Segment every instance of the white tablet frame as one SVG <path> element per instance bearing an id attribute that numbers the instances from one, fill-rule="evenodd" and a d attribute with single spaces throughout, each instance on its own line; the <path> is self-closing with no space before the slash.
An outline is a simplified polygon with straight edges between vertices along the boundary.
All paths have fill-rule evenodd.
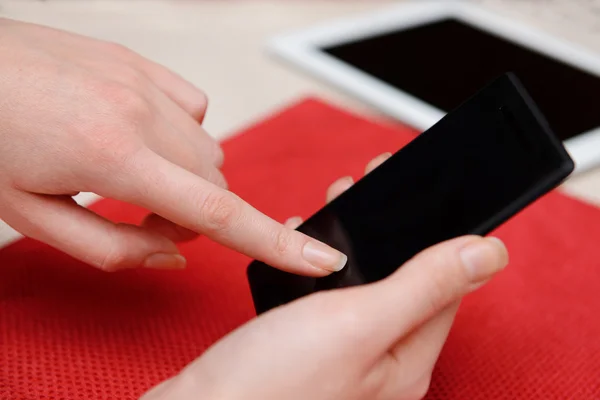
<path id="1" fill-rule="evenodd" d="M 270 53 L 362 100 L 384 113 L 420 130 L 428 129 L 443 116 L 444 112 L 420 99 L 398 89 L 319 50 L 325 47 L 401 29 L 450 17 L 502 37 L 589 72 L 600 77 L 600 57 L 572 43 L 546 33 L 527 25 L 493 13 L 473 4 L 459 1 L 413 2 L 393 6 L 374 13 L 333 21 L 306 29 L 274 37 L 267 43 Z M 577 174 L 600 165 L 600 126 L 565 141 L 566 148 L 575 161 Z"/>

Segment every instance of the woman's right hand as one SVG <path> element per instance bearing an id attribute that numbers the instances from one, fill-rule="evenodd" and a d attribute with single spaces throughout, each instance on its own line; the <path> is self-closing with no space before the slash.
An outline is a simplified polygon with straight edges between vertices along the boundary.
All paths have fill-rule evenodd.
<path id="1" fill-rule="evenodd" d="M 47 243 L 81 260 L 107 271 L 144 265 L 153 268 L 180 268 L 186 264 L 174 243 L 201 234 L 254 258 L 293 273 L 321 276 L 342 268 L 346 258 L 341 253 L 270 219 L 227 190 L 226 180 L 220 172 L 223 156 L 221 148 L 201 127 L 208 102 L 204 93 L 174 73 L 121 46 L 45 27 L 4 19 L 0 19 L 0 161 L 0 218 L 23 234 Z M 80 192 L 91 192 L 144 207 L 152 212 L 141 226 L 114 224 L 75 203 L 71 197 Z"/>

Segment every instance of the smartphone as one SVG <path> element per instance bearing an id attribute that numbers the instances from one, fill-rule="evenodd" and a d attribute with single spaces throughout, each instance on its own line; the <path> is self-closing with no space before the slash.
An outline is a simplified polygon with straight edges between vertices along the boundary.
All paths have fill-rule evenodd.
<path id="1" fill-rule="evenodd" d="M 303 223 L 297 230 L 328 244 L 346 254 L 349 259 L 344 269 L 325 277 L 317 278 L 296 275 L 278 270 L 258 261 L 254 261 L 248 266 L 247 275 L 257 315 L 317 291 L 370 283 L 387 277 L 419 252 L 442 241 L 469 234 L 485 235 L 559 184 L 573 172 L 574 164 L 562 143 L 551 131 L 546 121 L 515 75 L 509 72 L 494 81 L 397 152 L 385 162 Z"/>

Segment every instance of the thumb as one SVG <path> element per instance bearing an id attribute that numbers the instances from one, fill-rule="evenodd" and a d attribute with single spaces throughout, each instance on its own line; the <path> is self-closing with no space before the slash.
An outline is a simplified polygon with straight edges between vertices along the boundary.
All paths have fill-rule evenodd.
<path id="1" fill-rule="evenodd" d="M 19 207 L 8 212 L 4 219 L 12 227 L 26 236 L 43 242 L 95 267 L 107 271 L 143 266 L 151 268 L 161 268 L 176 269 L 185 267 L 185 260 L 179 253 L 174 243 L 164 237 L 137 226 L 125 224 L 116 224 L 107 220 L 87 209 L 80 206 L 69 196 L 50 196 L 19 192 L 10 204 L 18 204 Z"/>
<path id="2" fill-rule="evenodd" d="M 485 238 L 468 236 L 441 243 L 422 252 L 406 263 L 394 274 L 387 279 L 368 285 L 351 289 L 354 293 L 347 296 L 347 304 L 360 321 L 360 337 L 370 338 L 363 342 L 376 346 L 378 352 L 387 350 L 400 338 L 409 333 L 488 280 L 508 264 L 508 253 L 502 242 L 495 238 Z"/>

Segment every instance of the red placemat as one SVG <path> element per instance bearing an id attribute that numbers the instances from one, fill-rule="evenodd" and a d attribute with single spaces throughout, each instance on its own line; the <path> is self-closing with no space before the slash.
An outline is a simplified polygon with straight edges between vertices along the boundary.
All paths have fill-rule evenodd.
<path id="1" fill-rule="evenodd" d="M 135 270 L 110 274 L 99 272 L 32 240 L 23 240 L 0 251 L 0 399 L 46 399 L 135 398 L 156 383 L 172 375 L 226 333 L 254 316 L 244 271 L 249 259 L 202 238 L 181 247 L 190 264 L 186 271 Z M 600 210 L 553 192 L 506 224 L 499 232 L 511 251 L 511 265 L 496 281 L 465 300 L 435 372 L 429 399 L 600 399 L 600 288 Z M 415 135 L 410 129 L 375 124 L 314 100 L 306 100 L 253 127 L 223 144 L 227 159 L 224 169 L 232 189 L 263 211 L 280 220 L 296 213 L 306 217 L 323 205 L 325 188 L 336 178 L 349 173 L 359 177 L 366 162 L 380 152 L 397 150 Z M 139 222 L 145 211 L 106 199 L 91 208 L 115 221 Z"/>

